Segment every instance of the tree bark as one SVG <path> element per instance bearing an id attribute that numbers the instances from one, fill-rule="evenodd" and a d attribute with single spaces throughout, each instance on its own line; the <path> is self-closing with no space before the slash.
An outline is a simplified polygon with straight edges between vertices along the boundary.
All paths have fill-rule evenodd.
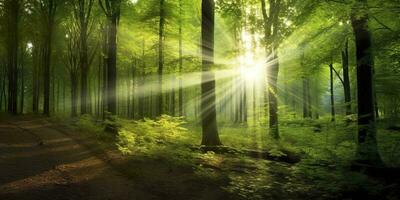
<path id="1" fill-rule="evenodd" d="M 333 73 L 334 73 L 333 70 L 333 64 L 331 64 L 329 65 L 330 69 L 330 95 L 331 111 L 331 120 L 332 122 L 335 121 L 335 112 L 334 95 L 334 90 Z"/>
<path id="2" fill-rule="evenodd" d="M 358 143 L 356 155 L 356 161 L 360 163 L 374 165 L 384 165 L 378 151 L 376 137 L 375 114 L 375 110 L 373 84 L 373 72 L 374 62 L 372 50 L 372 37 L 368 27 L 368 20 L 369 20 L 367 4 L 367 0 L 358 0 L 352 10 L 351 17 L 351 21 L 355 36 L 357 69 L 358 105 Z"/>
<path id="3" fill-rule="evenodd" d="M 269 122 L 270 134 L 271 134 L 273 138 L 278 139 L 279 137 L 278 116 L 278 107 L 277 90 L 279 67 L 278 56 L 275 54 L 272 58 L 277 61 L 272 64 L 269 69 L 267 81 L 268 81 L 268 89 L 269 109 Z"/>
<path id="4" fill-rule="evenodd" d="M 277 50 L 278 42 L 279 18 L 281 2 L 280 0 L 274 0 L 269 1 L 269 14 L 267 14 L 265 0 L 261 0 L 261 9 L 263 17 L 264 23 L 264 39 L 266 52 L 270 58 L 267 62 L 271 64 L 267 68 L 267 94 L 269 102 L 268 101 L 269 123 L 269 131 L 271 136 L 275 139 L 279 139 L 278 114 L 278 106 L 277 89 L 279 69 L 279 59 Z"/>
<path id="5" fill-rule="evenodd" d="M 342 50 L 342 58 L 343 72 L 344 92 L 346 111 L 346 115 L 348 115 L 352 114 L 351 107 L 351 91 L 349 73 L 349 63 L 348 46 L 348 42 L 346 39 L 345 48 L 343 52 Z"/>
<path id="6" fill-rule="evenodd" d="M 209 70 L 214 63 L 214 35 L 215 13 L 215 5 L 214 0 L 202 0 L 202 23 L 201 27 L 202 43 L 202 70 L 201 97 L 201 106 L 202 128 L 202 145 L 211 146 L 216 146 L 221 144 L 217 127 L 216 111 L 215 104 L 216 99 L 215 94 L 215 77 L 214 73 Z"/>
<path id="7" fill-rule="evenodd" d="M 21 80 L 20 97 L 20 114 L 23 114 L 24 112 L 24 102 L 25 88 L 24 71 L 24 51 L 22 51 L 21 54 L 21 59 L 20 57 L 21 61 L 20 63 L 21 67 L 21 71 L 20 75 Z"/>
<path id="8" fill-rule="evenodd" d="M 81 74 L 81 91 L 80 89 L 81 95 L 80 94 L 81 101 L 80 105 L 81 107 L 81 114 L 87 114 L 91 106 L 88 105 L 88 76 L 90 65 L 88 57 L 88 46 L 87 42 L 89 33 L 88 27 L 91 19 L 92 8 L 94 0 L 80 0 L 76 2 L 74 0 L 74 13 L 76 22 L 79 29 L 79 62 Z M 91 102 L 90 100 L 89 98 L 89 102 Z"/>
<path id="9" fill-rule="evenodd" d="M 116 60 L 116 51 L 117 46 L 116 42 L 117 38 L 117 17 L 118 16 L 114 15 L 109 18 L 111 25 L 110 23 L 109 30 L 108 47 L 107 80 L 107 111 L 111 113 L 112 115 L 116 115 L 117 113 L 116 84 L 117 79 Z"/>
<path id="10" fill-rule="evenodd" d="M 19 30 L 18 26 L 19 26 L 20 9 L 21 5 L 20 4 L 20 0 L 6 0 L 4 3 L 7 25 L 8 29 L 6 35 L 7 54 L 8 68 L 8 113 L 13 114 L 17 114 L 17 106 L 18 102 L 17 98 L 18 94 L 18 57 L 19 35 Z"/>
<path id="11" fill-rule="evenodd" d="M 71 83 L 71 115 L 72 117 L 76 117 L 78 113 L 77 114 L 78 104 L 78 78 L 77 74 L 72 72 L 70 75 Z"/>
<path id="12" fill-rule="evenodd" d="M 39 90 L 40 84 L 39 80 L 41 59 L 39 58 L 43 57 L 41 55 L 42 50 L 40 44 L 39 39 L 37 41 L 33 43 L 32 58 L 33 56 L 33 62 L 32 87 L 32 112 L 34 113 L 38 113 L 39 111 Z"/>
<path id="13" fill-rule="evenodd" d="M 106 110 L 112 115 L 117 115 L 117 97 L 116 93 L 117 93 L 116 87 L 117 83 L 117 71 L 116 67 L 117 57 L 117 29 L 118 21 L 120 16 L 120 12 L 121 0 L 99 0 L 99 3 L 103 11 L 107 17 L 109 23 L 108 26 L 108 35 L 107 46 L 108 44 L 107 59 L 106 87 L 107 93 L 106 91 L 107 106 Z"/>
<path id="14" fill-rule="evenodd" d="M 139 119 L 143 119 L 145 116 L 144 107 L 145 109 L 145 97 L 144 90 L 145 74 L 146 63 L 145 60 L 145 40 L 143 37 L 142 44 L 142 52 L 141 73 L 141 77 L 139 80 L 139 87 L 138 91 L 139 95 L 139 103 L 138 101 L 139 107 L 138 111 Z"/>
<path id="15" fill-rule="evenodd" d="M 179 23 L 179 75 L 180 73 L 179 80 L 179 103 L 178 108 L 179 106 L 179 116 L 183 116 L 183 80 L 182 78 L 183 74 L 182 69 L 183 71 L 183 37 L 182 33 L 183 15 L 182 0 L 179 0 L 179 18 L 180 16 Z"/>
<path id="16" fill-rule="evenodd" d="M 51 61 L 52 47 L 52 43 L 54 28 L 55 18 L 55 14 L 57 6 L 57 2 L 54 0 L 46 0 L 48 1 L 41 2 L 41 6 L 44 23 L 45 32 L 43 36 L 44 43 L 43 64 L 44 69 L 43 73 L 44 81 L 44 95 L 43 110 L 43 114 L 50 117 L 50 69 Z"/>
<path id="17" fill-rule="evenodd" d="M 165 10 L 164 6 L 165 0 L 160 0 L 160 8 L 159 25 L 159 34 L 158 53 L 158 57 L 159 55 L 158 62 L 158 86 L 157 111 L 156 116 L 160 116 L 163 112 L 163 93 L 162 89 L 163 83 L 163 78 L 164 58 L 164 50 L 163 52 L 164 46 L 164 36 L 165 16 Z"/>

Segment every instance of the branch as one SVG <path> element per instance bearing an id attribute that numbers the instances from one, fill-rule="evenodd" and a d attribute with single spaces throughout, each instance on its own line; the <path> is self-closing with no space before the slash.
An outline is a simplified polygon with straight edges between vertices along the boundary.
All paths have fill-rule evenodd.
<path id="1" fill-rule="evenodd" d="M 102 0 L 99 0 L 99 4 L 101 8 L 107 17 L 110 17 L 107 9 L 104 7 L 103 2 Z"/>
<path id="2" fill-rule="evenodd" d="M 332 64 L 332 68 L 335 73 L 340 80 L 344 87 L 345 84 L 341 76 L 340 75 L 333 66 Z"/>
<path id="3" fill-rule="evenodd" d="M 377 23 L 384 27 L 384 29 L 386 29 L 392 32 L 396 32 L 395 31 L 383 23 L 374 16 L 371 16 Z"/>

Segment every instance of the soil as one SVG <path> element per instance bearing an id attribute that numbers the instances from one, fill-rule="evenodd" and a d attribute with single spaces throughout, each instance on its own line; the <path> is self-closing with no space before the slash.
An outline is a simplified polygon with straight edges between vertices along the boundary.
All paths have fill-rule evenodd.
<path id="1" fill-rule="evenodd" d="M 133 181 L 128 179 L 89 149 L 56 128 L 45 119 L 18 119 L 8 118 L 0 120 L 0 199 L 3 200 L 73 200 L 77 199 L 94 200 L 117 200 L 140 199 L 160 199 L 156 196 L 143 190 L 136 189 L 138 184 Z"/>

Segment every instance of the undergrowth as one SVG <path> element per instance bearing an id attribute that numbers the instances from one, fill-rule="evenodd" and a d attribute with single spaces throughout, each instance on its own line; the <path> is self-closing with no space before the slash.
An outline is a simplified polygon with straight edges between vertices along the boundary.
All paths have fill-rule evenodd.
<path id="1" fill-rule="evenodd" d="M 285 197 L 287 199 L 331 199 L 352 198 L 359 193 L 364 193 L 374 197 L 382 192 L 384 188 L 382 184 L 362 174 L 349 171 L 350 164 L 353 159 L 356 146 L 356 125 L 347 119 L 339 119 L 335 122 L 331 122 L 327 117 L 319 120 L 300 120 L 292 119 L 282 120 L 280 128 L 281 138 L 278 142 L 269 137 L 266 129 L 260 126 L 225 126 L 220 128 L 220 136 L 224 145 L 238 149 L 266 150 L 277 156 L 285 156 L 284 151 L 296 152 L 302 155 L 302 161 L 294 165 L 251 158 L 241 154 L 229 155 L 217 154 L 211 151 L 207 152 L 198 151 L 198 145 L 201 139 L 200 129 L 192 123 L 185 122 L 183 118 L 164 115 L 157 119 L 147 119 L 134 121 L 125 119 L 115 119 L 106 123 L 112 123 L 119 128 L 118 134 L 112 137 L 115 145 L 123 155 L 137 159 L 163 160 L 171 168 L 182 166 L 191 170 L 197 182 L 213 183 L 223 180 L 220 186 L 225 191 L 240 199 L 272 199 Z M 378 134 L 379 146 L 383 160 L 392 163 L 399 164 L 399 146 L 400 133 L 379 129 Z M 75 124 L 81 130 L 89 132 L 95 135 L 98 139 L 110 142 L 110 134 L 104 131 L 106 125 L 88 116 L 82 116 Z"/>

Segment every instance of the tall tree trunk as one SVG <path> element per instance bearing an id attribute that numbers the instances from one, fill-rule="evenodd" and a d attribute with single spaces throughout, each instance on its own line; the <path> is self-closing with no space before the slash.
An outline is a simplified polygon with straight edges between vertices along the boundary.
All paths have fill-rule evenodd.
<path id="1" fill-rule="evenodd" d="M 356 157 L 357 162 L 375 165 L 381 165 L 382 161 L 378 151 L 376 137 L 375 114 L 375 110 L 373 84 L 373 72 L 374 62 L 372 50 L 371 34 L 368 28 L 368 19 L 369 21 L 367 0 L 358 0 L 352 10 L 351 17 L 351 21 L 355 36 L 357 68 L 358 106 L 358 143 Z"/>
<path id="2" fill-rule="evenodd" d="M 66 102 L 66 88 L 65 79 L 63 76 L 62 84 L 63 82 L 62 94 L 63 108 L 63 113 L 67 112 L 66 111 L 66 104 L 65 106 Z"/>
<path id="3" fill-rule="evenodd" d="M 348 44 L 348 40 L 346 40 L 345 47 L 344 51 L 342 51 L 342 57 L 343 73 L 344 91 L 345 102 L 346 108 L 346 115 L 348 115 L 352 114 L 351 107 L 351 91 L 349 73 L 349 63 Z"/>
<path id="4" fill-rule="evenodd" d="M 145 76 L 146 78 L 145 71 L 146 66 L 145 57 L 145 40 L 143 37 L 142 44 L 142 54 L 141 73 L 141 77 L 139 80 L 139 87 L 138 91 L 139 95 L 139 103 L 138 101 L 139 107 L 138 114 L 140 119 L 143 119 L 145 116 L 144 110 L 145 106 L 145 95 L 144 90 Z"/>
<path id="5" fill-rule="evenodd" d="M 308 77 L 307 80 L 307 99 L 308 113 L 308 117 L 311 118 L 312 118 L 312 101 L 311 94 L 310 81 L 310 77 Z"/>
<path id="6" fill-rule="evenodd" d="M 278 106 L 277 89 L 279 69 L 279 59 L 277 50 L 278 44 L 277 40 L 279 27 L 279 18 L 281 2 L 280 0 L 274 1 L 269 1 L 269 16 L 267 13 L 265 0 L 261 0 L 261 6 L 264 23 L 264 39 L 266 52 L 271 59 L 266 62 L 271 64 L 267 68 L 268 72 L 267 73 L 267 94 L 269 102 L 268 104 L 269 120 L 269 124 L 270 134 L 273 138 L 277 139 L 279 138 L 278 115 Z"/>
<path id="7" fill-rule="evenodd" d="M 159 28 L 159 35 L 158 54 L 159 58 L 158 59 L 158 86 L 157 111 L 156 116 L 160 116 L 163 112 L 163 92 L 162 94 L 163 78 L 164 58 L 164 50 L 163 52 L 164 46 L 164 36 L 165 16 L 165 10 L 164 6 L 165 0 L 160 0 L 160 5 Z"/>
<path id="8" fill-rule="evenodd" d="M 96 116 L 98 116 L 98 118 L 101 114 L 101 109 L 102 101 L 101 103 L 102 87 L 102 72 L 103 60 L 103 56 L 101 52 L 99 55 L 98 69 L 97 91 L 97 101 L 96 112 Z"/>
<path id="9" fill-rule="evenodd" d="M 80 102 L 81 110 L 81 114 L 88 114 L 91 110 L 91 100 L 89 97 L 90 93 L 88 92 L 90 84 L 88 86 L 88 75 L 90 67 L 90 63 L 88 57 L 88 46 L 87 42 L 89 33 L 88 27 L 91 20 L 92 7 L 95 0 L 80 0 L 74 3 L 74 13 L 79 29 L 79 64 L 81 75 L 81 86 L 80 90 L 81 94 L 80 93 L 81 103 Z"/>
<path id="10" fill-rule="evenodd" d="M 302 81 L 302 85 L 303 93 L 302 91 L 303 111 L 303 118 L 311 118 L 312 116 L 311 112 L 312 112 L 310 107 L 311 107 L 310 89 L 309 80 L 309 76 L 306 71 L 306 67 L 304 61 L 304 49 L 302 49 L 301 64 L 301 65 L 303 72 Z"/>
<path id="11" fill-rule="evenodd" d="M 171 95 L 171 106 L 170 111 L 171 109 L 171 114 L 172 116 L 176 116 L 176 103 L 175 98 L 176 100 L 175 95 L 175 76 L 173 73 L 171 83 L 171 90 L 172 88 Z"/>
<path id="12" fill-rule="evenodd" d="M 214 35 L 215 13 L 215 5 L 214 0 L 202 0 L 202 27 L 201 31 L 202 39 L 202 70 L 201 97 L 201 104 L 202 126 L 202 145 L 210 146 L 221 145 L 221 143 L 218 132 L 217 126 L 215 102 L 216 101 L 215 92 L 215 77 L 214 73 L 210 71 L 210 69 L 214 63 Z"/>
<path id="13" fill-rule="evenodd" d="M 309 117 L 308 113 L 309 115 L 308 104 L 308 84 L 307 79 L 304 74 L 304 76 L 302 81 L 303 91 L 303 95 L 302 93 L 303 99 L 303 118 L 307 118 Z"/>
<path id="14" fill-rule="evenodd" d="M 20 113 L 23 114 L 24 112 L 24 100 L 25 88 L 24 71 L 24 53 L 22 50 L 21 55 L 21 71 L 20 75 L 21 80 L 20 97 Z"/>
<path id="15" fill-rule="evenodd" d="M 116 83 L 117 79 L 116 58 L 117 44 L 117 22 L 118 16 L 116 15 L 112 15 L 109 20 L 110 20 L 108 44 L 107 73 L 107 111 L 111 113 L 112 115 L 116 115 L 117 113 Z"/>
<path id="16" fill-rule="evenodd" d="M 277 87 L 279 68 L 278 56 L 276 53 L 273 57 L 276 61 L 270 67 L 267 80 L 268 82 L 268 91 L 269 107 L 269 123 L 270 133 L 273 137 L 273 138 L 277 139 L 279 138 L 278 117 L 278 110 Z"/>
<path id="17" fill-rule="evenodd" d="M 6 0 L 4 3 L 6 17 L 7 21 L 7 25 L 8 29 L 6 39 L 7 43 L 8 71 L 8 113 L 13 114 L 17 114 L 17 108 L 18 100 L 17 102 L 18 90 L 18 57 L 19 35 L 19 24 L 20 10 L 21 4 L 20 0 Z"/>
<path id="18" fill-rule="evenodd" d="M 87 45 L 86 38 L 81 38 L 80 46 L 80 60 L 81 80 L 81 88 L 80 92 L 81 92 L 80 96 L 81 102 L 80 101 L 81 113 L 82 115 L 88 113 L 88 104 L 87 100 L 88 96 L 88 72 L 89 70 L 87 52 Z M 86 33 L 80 33 L 82 34 L 86 35 Z M 86 36 L 79 36 L 81 37 L 85 37 Z"/>
<path id="19" fill-rule="evenodd" d="M 331 64 L 329 65 L 330 71 L 330 95 L 331 111 L 331 120 L 332 122 L 335 121 L 335 113 L 334 96 L 334 90 L 333 73 L 334 73 L 333 70 L 333 64 Z"/>
<path id="20" fill-rule="evenodd" d="M 44 81 L 44 95 L 43 110 L 43 114 L 47 116 L 50 116 L 50 71 L 51 60 L 52 48 L 52 43 L 54 28 L 55 18 L 55 14 L 57 6 L 57 4 L 55 0 L 48 0 L 44 2 L 41 2 L 43 7 L 42 14 L 44 18 L 45 26 L 44 42 L 43 65 L 44 69 L 43 73 Z"/>
<path id="21" fill-rule="evenodd" d="M 179 0 L 179 75 L 180 73 L 179 80 L 179 116 L 183 116 L 183 82 L 182 78 L 183 74 L 182 69 L 183 71 L 183 37 L 182 33 L 183 15 L 182 0 Z"/>
<path id="22" fill-rule="evenodd" d="M 50 73 L 51 53 L 51 41 L 48 39 L 51 38 L 52 32 L 52 30 L 47 30 L 49 31 L 48 34 L 51 37 L 46 37 L 44 52 L 44 63 L 43 61 L 44 67 L 44 76 L 43 74 L 44 80 L 44 95 L 43 110 L 43 114 L 47 116 L 50 116 Z"/>
<path id="23" fill-rule="evenodd" d="M 244 81 L 243 86 L 244 91 L 243 98 L 243 104 L 244 102 L 243 109 L 243 122 L 247 123 L 248 119 L 248 107 L 247 103 L 248 105 L 247 98 L 247 86 L 246 81 Z"/>
<path id="24" fill-rule="evenodd" d="M 41 52 L 42 52 L 39 42 L 35 42 L 33 46 L 33 54 L 32 52 L 33 60 L 33 65 L 32 78 L 33 76 L 32 83 L 32 112 L 34 113 L 38 113 L 39 111 L 39 84 L 40 86 L 39 80 L 39 76 L 40 72 L 39 68 L 40 64 L 40 58 L 42 57 L 40 53 Z"/>
<path id="25" fill-rule="evenodd" d="M 3 111 L 3 101 L 4 103 L 4 107 L 6 110 L 5 106 L 6 108 L 6 75 L 7 77 L 6 73 L 7 69 L 6 70 L 6 65 L 4 64 L 2 65 L 1 78 L 2 78 L 1 81 L 0 99 L 0 111 Z"/>
<path id="26" fill-rule="evenodd" d="M 131 99 L 132 97 L 131 113 L 130 117 L 133 119 L 136 119 L 136 114 L 135 116 L 136 110 L 136 106 L 135 108 L 136 100 L 136 82 L 137 76 L 136 78 L 137 69 L 136 71 L 138 63 L 136 58 L 135 57 L 134 65 L 132 67 L 132 81 L 131 88 L 132 94 Z"/>
<path id="27" fill-rule="evenodd" d="M 71 73 L 70 77 L 71 79 L 71 115 L 72 117 L 76 117 L 77 116 L 78 102 L 78 77 L 76 73 Z"/>

